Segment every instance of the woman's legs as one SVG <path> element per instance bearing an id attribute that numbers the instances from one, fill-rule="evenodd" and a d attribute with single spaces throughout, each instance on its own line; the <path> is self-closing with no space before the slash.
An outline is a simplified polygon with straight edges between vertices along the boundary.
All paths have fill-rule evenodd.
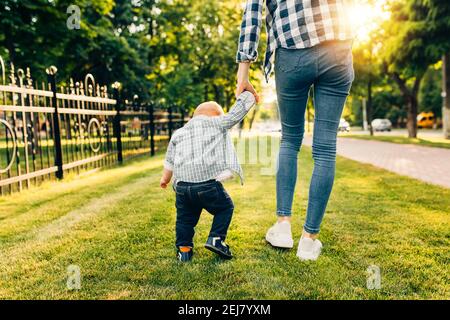
<path id="1" fill-rule="evenodd" d="M 284 119 L 282 122 L 282 134 L 278 159 L 278 165 L 276 179 L 277 207 L 277 215 L 280 217 L 287 217 L 291 216 L 293 198 L 297 179 L 297 165 L 298 153 L 300 149 L 303 138 L 304 130 L 304 113 L 300 111 L 302 105 L 306 105 L 307 93 L 305 98 L 300 98 L 295 101 L 284 101 L 279 104 L 280 108 L 280 113 Z"/>
<path id="2" fill-rule="evenodd" d="M 333 185 L 335 174 L 336 144 L 338 127 L 343 108 L 351 86 L 354 77 L 351 56 L 351 42 L 339 42 L 320 46 L 318 57 L 319 73 L 318 77 L 314 84 L 314 96 L 315 114 L 313 140 L 313 151 L 314 167 L 309 192 L 309 199 L 306 220 L 304 226 L 304 230 L 307 236 L 319 233 L 320 227 Z"/>
<path id="3" fill-rule="evenodd" d="M 293 199 L 297 177 L 297 157 L 302 143 L 304 131 L 305 111 L 310 88 L 314 80 L 314 65 L 311 53 L 313 49 L 295 50 L 287 50 L 281 49 L 277 52 L 275 65 L 276 69 L 276 82 L 279 111 L 282 129 L 282 134 L 278 159 L 278 165 L 276 178 L 277 212 L 278 217 L 291 217 Z M 302 66 L 299 65 L 301 59 Z"/>
<path id="4" fill-rule="evenodd" d="M 342 108 L 345 102 L 345 97 L 332 97 L 322 96 L 316 86 L 315 91 L 316 116 L 314 122 L 313 145 L 313 149 L 312 153 L 314 161 L 314 167 L 310 185 L 308 205 L 306 220 L 304 226 L 304 230 L 308 233 L 313 235 L 319 233 L 320 227 L 333 185 L 335 174 L 336 139 Z M 317 111 L 321 108 L 331 111 L 329 113 Z"/>
<path id="5" fill-rule="evenodd" d="M 297 156 L 301 146 L 304 130 L 304 116 L 310 88 L 314 86 L 315 121 L 313 143 L 314 168 L 309 193 L 309 200 L 306 221 L 304 225 L 304 236 L 314 239 L 318 233 L 332 188 L 335 172 L 336 142 L 337 133 L 340 117 L 354 77 L 351 55 L 351 42 L 341 42 L 337 41 L 322 44 L 312 48 L 297 50 L 278 49 L 276 54 L 275 71 L 280 118 L 282 127 L 282 136 L 278 161 L 277 180 L 277 214 L 280 219 L 291 216 L 292 205 L 297 176 Z M 266 239 L 274 245 L 280 239 L 293 238 L 285 234 L 290 233 L 290 228 L 275 225 L 267 232 Z M 321 243 L 315 240 L 311 248 L 316 259 L 320 251 Z M 305 244 L 298 252 L 299 256 L 310 255 Z"/>
<path id="6" fill-rule="evenodd" d="M 277 208 L 278 222 L 267 231 L 266 235 L 266 239 L 272 246 L 284 248 L 292 248 L 294 244 L 292 236 L 291 227 L 289 222 L 291 215 L 293 199 L 297 177 L 297 156 L 300 149 L 303 138 L 304 128 L 304 116 L 310 88 L 314 80 L 315 74 L 314 54 L 315 49 L 296 50 L 278 49 L 276 53 L 275 72 L 279 111 L 282 128 L 282 136 L 278 160 L 276 180 Z"/>

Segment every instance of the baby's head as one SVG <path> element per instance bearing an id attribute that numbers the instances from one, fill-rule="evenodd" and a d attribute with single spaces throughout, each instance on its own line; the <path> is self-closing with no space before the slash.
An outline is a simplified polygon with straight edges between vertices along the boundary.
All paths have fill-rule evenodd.
<path id="1" fill-rule="evenodd" d="M 219 116 L 223 114 L 224 114 L 222 107 L 217 103 L 213 101 L 209 101 L 201 104 L 195 109 L 193 116 L 196 117 L 194 116 L 204 115 L 210 117 Z"/>

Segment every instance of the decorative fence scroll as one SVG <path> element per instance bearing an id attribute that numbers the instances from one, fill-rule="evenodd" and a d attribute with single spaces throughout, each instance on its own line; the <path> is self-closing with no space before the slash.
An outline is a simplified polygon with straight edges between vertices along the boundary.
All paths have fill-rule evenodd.
<path id="1" fill-rule="evenodd" d="M 93 76 L 89 73 L 83 81 L 74 82 L 71 78 L 67 86 L 57 86 L 56 77 L 57 71 L 54 66 L 47 69 L 47 83 L 34 83 L 29 68 L 16 70 L 12 63 L 7 74 L 2 57 L 0 57 L 1 76 L 0 83 L 0 190 L 2 194 L 18 191 L 47 179 L 57 178 L 62 179 L 66 173 L 92 169 L 121 162 L 127 157 L 148 153 L 152 155 L 166 144 L 173 131 L 184 124 L 186 120 L 183 114 L 173 113 L 171 108 L 164 110 L 149 103 L 141 103 L 136 95 L 131 101 L 119 99 L 119 83 L 113 85 L 114 95 L 110 97 L 107 86 L 97 84 Z"/>

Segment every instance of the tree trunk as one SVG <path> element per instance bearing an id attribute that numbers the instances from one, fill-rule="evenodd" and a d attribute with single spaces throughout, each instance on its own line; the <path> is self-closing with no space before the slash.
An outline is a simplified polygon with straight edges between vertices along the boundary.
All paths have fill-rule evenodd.
<path id="1" fill-rule="evenodd" d="M 447 53 L 443 58 L 443 92 L 442 90 L 443 104 L 442 114 L 443 120 L 443 126 L 444 136 L 446 139 L 450 139 L 450 53 Z"/>
<path id="2" fill-rule="evenodd" d="M 401 91 L 407 107 L 407 121 L 408 137 L 413 138 L 417 138 L 417 123 L 418 101 L 418 95 L 421 82 L 423 74 L 416 76 L 413 87 L 412 89 L 409 89 L 406 84 L 406 81 L 402 79 L 398 73 L 395 73 L 391 75 L 398 85 Z"/>
<path id="3" fill-rule="evenodd" d="M 417 136 L 417 117 L 418 105 L 417 96 L 411 95 L 407 98 L 407 121 L 408 137 L 411 138 L 416 138 Z"/>
<path id="4" fill-rule="evenodd" d="M 367 107 L 366 111 L 367 115 L 367 120 L 370 133 L 371 136 L 375 135 L 374 134 L 372 124 L 372 116 L 373 112 L 372 103 L 372 81 L 371 76 L 369 76 L 368 87 L 368 92 Z"/>

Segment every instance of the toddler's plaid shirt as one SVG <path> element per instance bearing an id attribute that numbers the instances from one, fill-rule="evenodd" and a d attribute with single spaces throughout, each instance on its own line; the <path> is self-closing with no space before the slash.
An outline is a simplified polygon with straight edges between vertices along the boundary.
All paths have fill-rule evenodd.
<path id="1" fill-rule="evenodd" d="M 255 99 L 252 93 L 246 91 L 239 96 L 235 104 L 228 113 L 221 116 L 211 117 L 201 115 L 194 117 L 183 127 L 174 132 L 169 144 L 164 165 L 166 169 L 173 171 L 174 182 L 181 182 L 179 181 L 197 183 L 215 179 L 223 172 L 230 170 L 238 174 L 243 182 L 243 172 L 238 160 L 231 138 L 228 131 L 243 119 L 251 108 L 255 103 Z"/>

